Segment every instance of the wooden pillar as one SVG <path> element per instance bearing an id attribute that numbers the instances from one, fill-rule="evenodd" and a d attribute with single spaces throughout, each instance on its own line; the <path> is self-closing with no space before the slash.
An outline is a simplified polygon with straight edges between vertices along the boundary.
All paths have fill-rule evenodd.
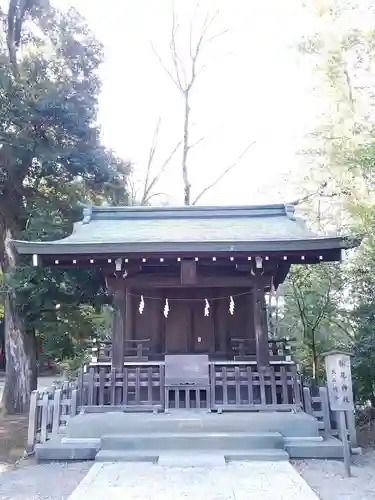
<path id="1" fill-rule="evenodd" d="M 123 371 L 124 361 L 124 347 L 125 335 L 126 313 L 125 286 L 121 280 L 115 283 L 112 291 L 113 297 L 114 315 L 112 329 L 112 367 L 116 369 L 116 371 L 121 372 Z"/>
<path id="2" fill-rule="evenodd" d="M 263 368 L 269 366 L 269 358 L 268 335 L 267 325 L 264 319 L 265 308 L 264 288 L 257 276 L 255 276 L 254 285 L 252 296 L 253 304 L 253 316 L 256 350 L 257 363 L 259 368 Z"/>
<path id="3" fill-rule="evenodd" d="M 125 305 L 126 303 L 125 310 L 125 340 L 133 340 L 135 339 L 135 335 L 133 317 L 133 297 L 129 289 L 127 287 L 125 294 Z"/>

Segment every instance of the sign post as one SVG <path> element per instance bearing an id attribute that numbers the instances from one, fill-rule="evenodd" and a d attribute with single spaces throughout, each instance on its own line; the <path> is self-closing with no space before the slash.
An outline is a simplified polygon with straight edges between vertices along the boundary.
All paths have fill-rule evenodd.
<path id="1" fill-rule="evenodd" d="M 338 413 L 338 417 L 339 431 L 343 445 L 345 470 L 346 470 L 347 476 L 351 477 L 350 458 L 350 451 L 345 413 L 353 410 L 353 399 L 350 354 L 336 350 L 324 354 L 327 379 L 328 392 L 329 402 L 331 410 Z"/>

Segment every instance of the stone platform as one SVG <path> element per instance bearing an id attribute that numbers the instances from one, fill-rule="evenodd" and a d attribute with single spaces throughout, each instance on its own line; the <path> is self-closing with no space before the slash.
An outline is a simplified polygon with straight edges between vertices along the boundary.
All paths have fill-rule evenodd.
<path id="1" fill-rule="evenodd" d="M 275 432 L 279 433 L 284 437 L 319 437 L 318 423 L 315 418 L 303 412 L 294 413 L 290 412 L 247 412 L 209 413 L 204 411 L 184 410 L 175 410 L 168 413 L 126 413 L 120 412 L 89 414 L 78 415 L 69 421 L 66 428 L 66 437 L 73 438 L 100 438 L 104 435 L 110 434 L 175 433 L 226 433 L 239 432 L 256 433 Z"/>
<path id="2" fill-rule="evenodd" d="M 342 458 L 343 454 L 341 442 L 333 438 L 325 440 L 319 435 L 318 424 L 315 418 L 303 412 L 270 412 L 254 413 L 250 412 L 228 413 L 209 413 L 202 411 L 176 410 L 169 413 L 127 413 L 117 412 L 81 414 L 69 420 L 64 437 L 57 437 L 43 445 L 36 445 L 36 457 L 41 460 L 78 460 L 87 459 L 101 461 L 137 461 L 164 462 L 167 456 L 177 463 L 194 464 L 198 459 L 204 462 L 215 460 L 221 457 L 222 461 L 247 460 L 277 461 L 292 458 Z"/>

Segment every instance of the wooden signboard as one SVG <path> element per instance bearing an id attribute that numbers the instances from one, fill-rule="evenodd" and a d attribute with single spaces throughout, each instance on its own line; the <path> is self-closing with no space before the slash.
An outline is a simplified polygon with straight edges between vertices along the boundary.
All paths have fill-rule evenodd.
<path id="1" fill-rule="evenodd" d="M 353 411 L 353 398 L 352 383 L 350 359 L 350 355 L 339 351 L 333 351 L 325 355 L 325 362 L 329 401 L 330 407 L 333 412 L 337 412 L 338 418 L 338 423 L 339 431 L 343 445 L 344 459 L 344 463 L 347 476 L 351 477 L 351 463 L 350 450 L 345 413 L 349 411 Z"/>
<path id="2" fill-rule="evenodd" d="M 201 354 L 203 355 L 165 355 L 165 382 L 166 386 L 181 386 L 185 385 L 204 386 L 209 386 L 209 364 L 207 355 Z"/>
<path id="3" fill-rule="evenodd" d="M 353 397 L 350 358 L 348 354 L 337 352 L 333 352 L 326 355 L 325 359 L 327 378 L 327 382 L 330 407 L 332 411 L 349 411 L 353 409 Z"/>

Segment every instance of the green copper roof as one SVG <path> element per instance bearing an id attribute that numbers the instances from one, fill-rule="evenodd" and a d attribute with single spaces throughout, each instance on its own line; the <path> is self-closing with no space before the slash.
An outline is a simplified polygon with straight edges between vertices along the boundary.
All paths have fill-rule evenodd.
<path id="1" fill-rule="evenodd" d="M 42 254 L 46 255 L 73 254 L 103 254 L 117 252 L 130 252 L 247 251 L 317 250 L 322 249 L 349 248 L 355 244 L 343 238 L 329 238 L 316 235 L 308 230 L 303 223 L 294 217 L 294 207 L 286 205 L 212 207 L 85 207 L 82 221 L 75 224 L 73 233 L 64 239 L 50 242 L 31 242 L 13 241 L 20 254 Z"/>

